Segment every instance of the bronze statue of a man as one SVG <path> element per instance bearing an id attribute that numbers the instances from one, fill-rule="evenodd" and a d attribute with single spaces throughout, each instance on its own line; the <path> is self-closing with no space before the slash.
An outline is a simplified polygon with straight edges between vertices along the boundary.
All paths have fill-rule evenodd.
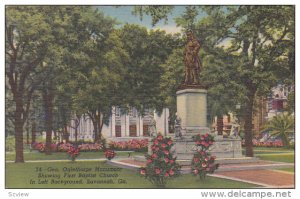
<path id="1" fill-rule="evenodd" d="M 187 85 L 199 85 L 199 75 L 201 64 L 198 55 L 200 48 L 200 44 L 198 40 L 196 39 L 194 34 L 190 31 L 188 32 L 187 33 L 187 42 L 185 46 L 184 54 L 185 74 L 184 84 Z"/>

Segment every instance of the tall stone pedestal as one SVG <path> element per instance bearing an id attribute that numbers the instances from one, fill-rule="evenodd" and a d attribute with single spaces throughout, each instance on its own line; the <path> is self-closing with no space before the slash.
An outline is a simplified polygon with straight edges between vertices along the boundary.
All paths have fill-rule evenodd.
<path id="1" fill-rule="evenodd" d="M 181 121 L 181 125 L 183 129 L 187 128 L 191 129 L 195 128 L 194 129 L 203 127 L 207 127 L 207 90 L 203 89 L 199 89 L 195 88 L 196 89 L 186 89 L 180 90 L 176 92 L 177 98 L 177 115 L 180 117 Z"/>
<path id="2" fill-rule="evenodd" d="M 187 88 L 176 92 L 177 98 L 177 115 L 181 120 L 180 137 L 175 137 L 175 144 L 173 148 L 175 155 L 176 153 L 177 159 L 181 164 L 186 165 L 190 164 L 194 153 L 197 151 L 197 146 L 196 148 L 195 143 L 192 139 L 192 136 L 199 134 L 211 133 L 207 125 L 207 90 L 200 88 Z M 224 137 L 215 136 L 215 142 L 209 150 L 211 154 L 217 157 L 217 160 L 226 159 L 230 159 L 241 158 L 242 156 L 241 139 L 238 137 L 222 138 Z"/>

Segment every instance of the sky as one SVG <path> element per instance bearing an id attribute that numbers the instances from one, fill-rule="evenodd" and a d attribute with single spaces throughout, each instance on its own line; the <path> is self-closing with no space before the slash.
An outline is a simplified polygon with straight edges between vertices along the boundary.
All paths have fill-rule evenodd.
<path id="1" fill-rule="evenodd" d="M 181 27 L 177 27 L 175 22 L 172 18 L 180 16 L 184 11 L 185 10 L 185 6 L 175 6 L 168 18 L 167 24 L 165 24 L 164 20 L 161 21 L 153 27 L 152 28 L 151 21 L 152 21 L 150 16 L 145 15 L 143 16 L 143 20 L 141 21 L 139 16 L 136 16 L 132 14 L 133 6 L 122 6 L 118 7 L 110 6 L 97 6 L 104 14 L 112 17 L 117 19 L 117 20 L 123 24 L 127 23 L 134 24 L 138 24 L 146 27 L 149 29 L 158 29 L 158 28 L 166 31 L 166 33 L 174 33 L 181 32 Z"/>

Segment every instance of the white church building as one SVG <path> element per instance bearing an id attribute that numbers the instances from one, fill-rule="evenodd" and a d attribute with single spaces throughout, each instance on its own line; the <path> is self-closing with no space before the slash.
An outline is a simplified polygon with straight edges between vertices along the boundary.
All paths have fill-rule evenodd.
<path id="1" fill-rule="evenodd" d="M 156 130 L 164 135 L 169 135 L 169 127 L 168 123 L 169 117 L 169 109 L 164 108 L 160 115 L 154 111 L 146 110 L 142 117 L 135 108 L 131 108 L 127 114 L 122 114 L 120 107 L 112 107 L 112 112 L 109 121 L 108 125 L 103 125 L 101 132 L 105 139 L 112 140 L 124 140 L 136 138 L 137 139 L 141 139 L 149 137 L 149 128 L 154 119 L 156 126 Z M 78 127 L 78 134 L 77 139 L 86 141 L 94 139 L 94 129 L 92 121 L 87 117 L 82 116 Z M 75 129 L 70 126 L 74 126 L 75 121 L 72 120 L 68 128 L 68 132 L 70 133 L 69 140 L 75 140 Z"/>

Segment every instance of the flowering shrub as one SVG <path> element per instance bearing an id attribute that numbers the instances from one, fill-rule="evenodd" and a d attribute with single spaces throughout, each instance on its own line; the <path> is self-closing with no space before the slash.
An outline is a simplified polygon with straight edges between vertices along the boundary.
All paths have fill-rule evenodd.
<path id="1" fill-rule="evenodd" d="M 104 153 L 106 158 L 109 160 L 113 159 L 114 158 L 116 154 L 113 150 L 107 149 L 106 149 Z"/>
<path id="2" fill-rule="evenodd" d="M 142 152 L 143 151 L 147 151 L 148 147 L 148 140 L 146 139 L 141 140 L 135 139 L 131 139 L 133 140 L 125 141 L 112 141 L 109 143 L 109 147 L 112 149 L 117 150 L 130 150 Z"/>
<path id="3" fill-rule="evenodd" d="M 277 140 L 271 141 L 271 140 L 263 142 L 258 141 L 260 140 L 254 139 L 252 141 L 254 147 L 283 147 L 283 142 L 281 140 Z M 242 146 L 245 146 L 245 142 L 244 139 L 242 142 Z"/>
<path id="4" fill-rule="evenodd" d="M 79 151 L 86 151 L 84 152 L 93 151 L 99 151 L 103 149 L 103 145 L 98 143 L 93 143 L 95 144 L 82 144 L 77 147 L 81 150 Z"/>
<path id="5" fill-rule="evenodd" d="M 103 145 L 98 143 L 91 143 L 87 144 L 84 144 L 78 145 L 78 149 L 83 152 L 88 152 L 99 151 L 103 150 Z M 74 145 L 70 143 L 57 143 L 59 144 L 52 143 L 51 146 L 51 151 L 54 152 L 67 152 L 72 147 L 74 147 Z M 32 149 L 34 150 L 38 150 L 40 152 L 44 152 L 45 150 L 45 143 L 38 142 L 40 143 L 35 143 L 32 145 Z"/>
<path id="6" fill-rule="evenodd" d="M 199 175 L 200 179 L 205 179 L 207 173 L 213 173 L 219 166 L 219 164 L 215 164 L 214 162 L 215 160 L 215 156 L 211 156 L 207 151 L 214 141 L 214 137 L 213 136 L 206 133 L 207 134 L 193 136 L 193 140 L 195 141 L 195 145 L 199 147 L 196 153 L 194 153 L 194 157 L 193 155 L 191 166 L 192 172 L 195 176 Z"/>
<path id="7" fill-rule="evenodd" d="M 69 156 L 70 159 L 74 162 L 76 158 L 80 155 L 80 152 L 78 148 L 72 146 L 72 148 L 71 146 L 67 152 Z"/>
<path id="8" fill-rule="evenodd" d="M 58 144 L 57 150 L 59 151 L 57 152 L 66 152 L 72 147 L 74 146 L 70 143 L 60 143 L 62 144 Z"/>
<path id="9" fill-rule="evenodd" d="M 40 152 L 44 152 L 45 150 L 45 144 L 40 142 L 38 142 L 40 143 L 36 142 L 32 144 L 32 149 L 34 150 L 38 150 Z"/>
<path id="10" fill-rule="evenodd" d="M 46 145 L 44 144 L 46 143 L 36 142 L 32 144 L 32 149 L 34 150 L 38 150 L 40 152 L 45 152 Z M 57 149 L 57 145 L 53 143 L 50 145 L 50 147 L 52 152 L 55 152 Z"/>
<path id="11" fill-rule="evenodd" d="M 140 175 L 144 177 L 150 181 L 151 183 L 157 185 L 155 186 L 163 187 L 166 185 L 167 181 L 180 175 L 180 165 L 176 163 L 176 157 L 173 157 L 172 151 L 171 153 L 170 150 L 173 145 L 173 141 L 169 138 L 165 138 L 160 134 L 159 134 L 154 138 L 152 139 L 152 143 L 151 147 L 152 153 L 151 155 L 147 154 L 145 155 L 146 159 L 146 167 L 141 167 L 139 171 L 140 171 Z"/>

